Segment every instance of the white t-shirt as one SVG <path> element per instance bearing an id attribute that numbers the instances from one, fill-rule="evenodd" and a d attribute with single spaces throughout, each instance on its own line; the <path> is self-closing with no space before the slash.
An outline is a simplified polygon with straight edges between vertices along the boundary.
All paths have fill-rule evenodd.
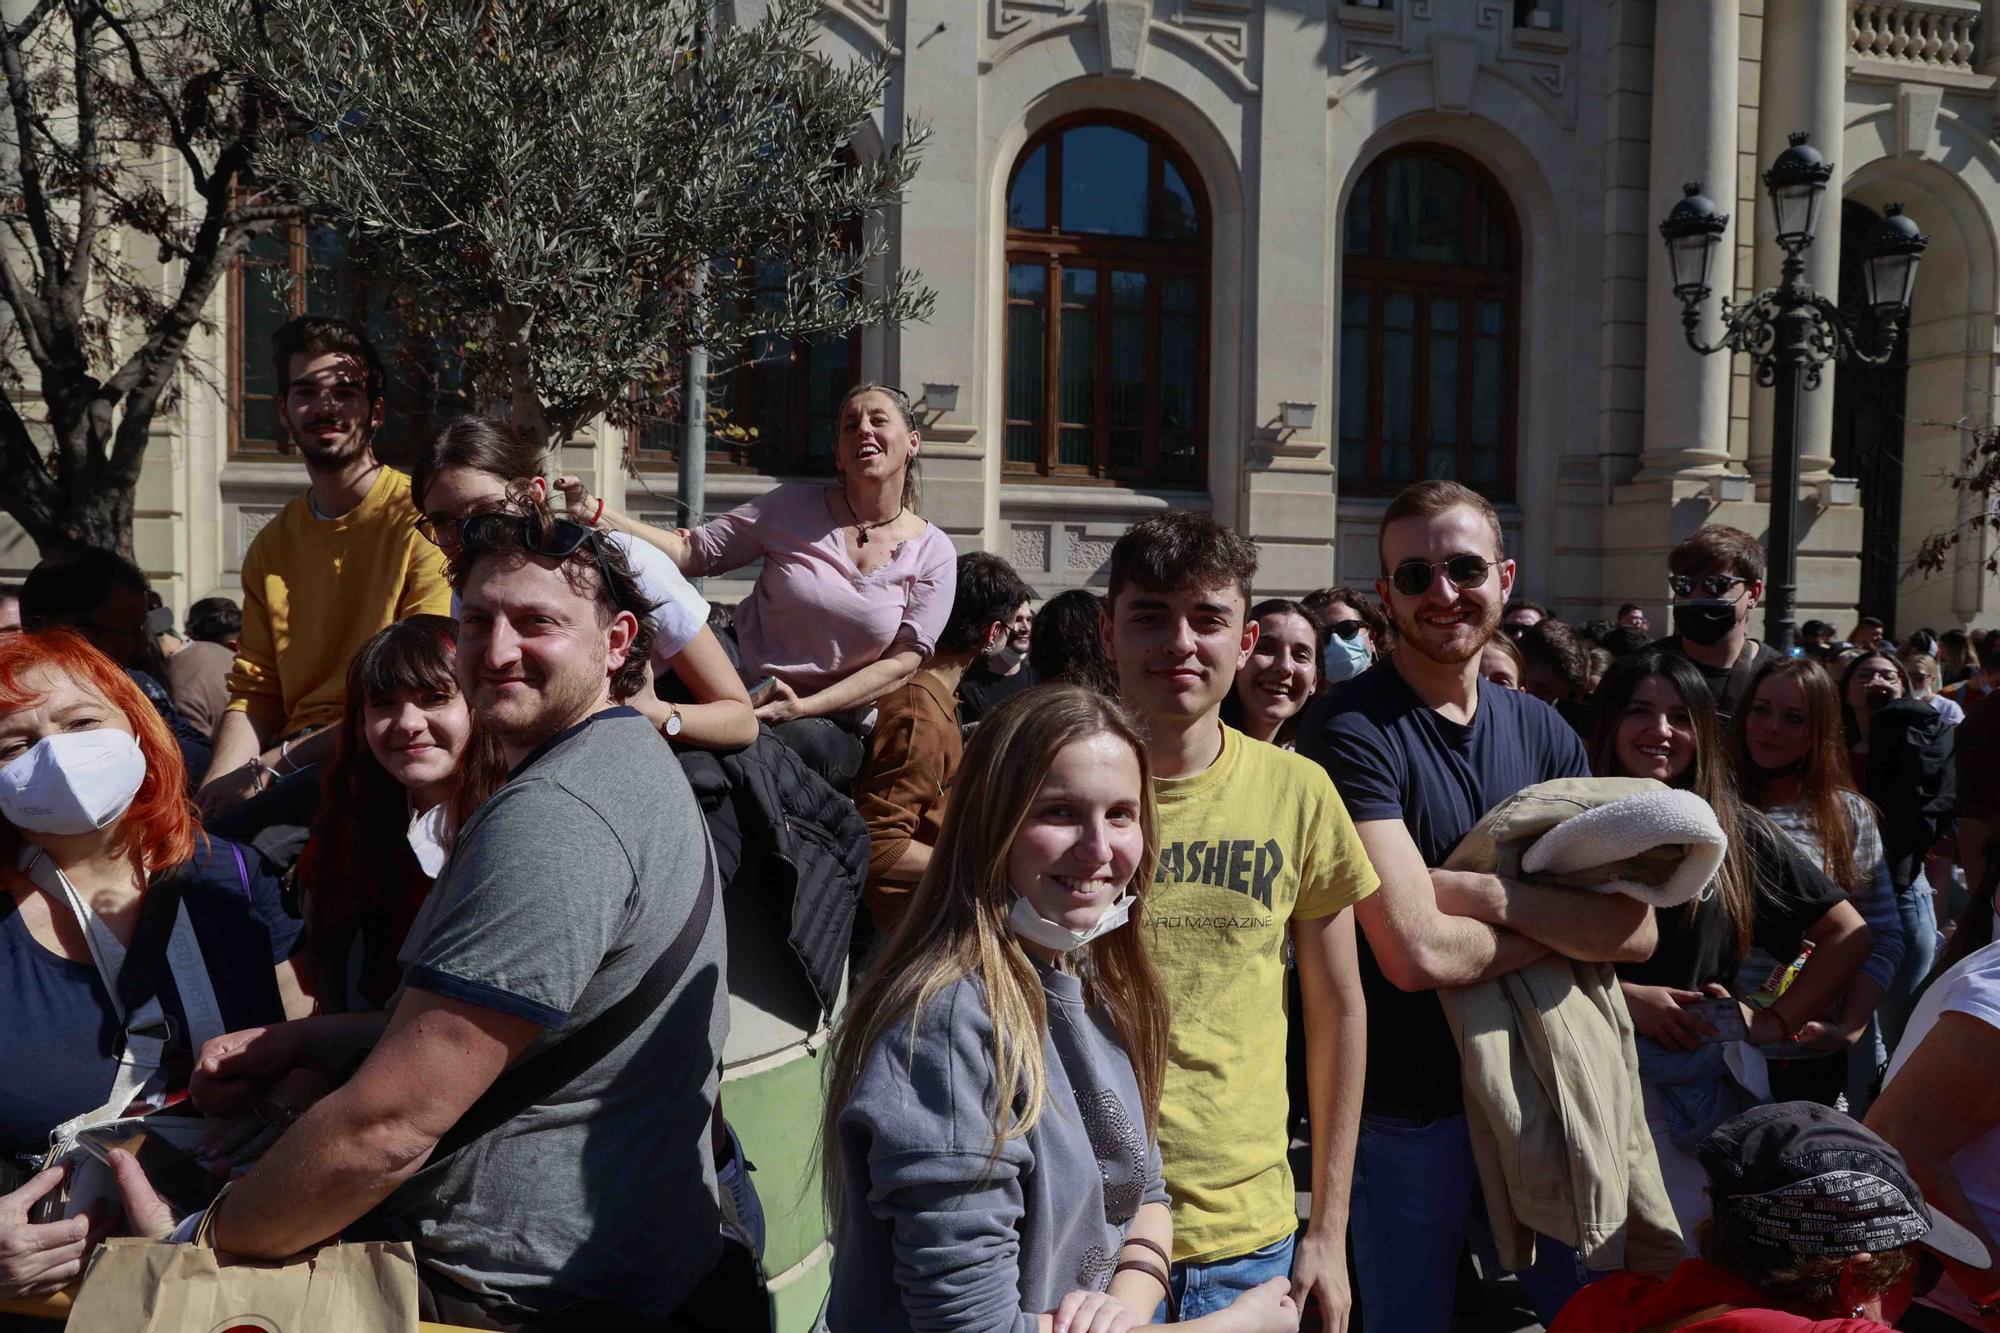
<path id="1" fill-rule="evenodd" d="M 649 659 L 657 676 L 666 674 L 670 660 L 684 650 L 707 624 L 709 606 L 664 551 L 644 540 L 623 532 L 606 532 L 607 541 L 621 551 L 634 574 L 641 594 L 657 606 L 648 620 L 655 635 Z M 451 604 L 453 618 L 459 617 L 459 597 L 454 591 Z"/>
<path id="2" fill-rule="evenodd" d="M 1894 1081 L 1904 1064 L 1946 1012 L 1964 1013 L 2000 1029 L 2000 941 L 1965 957 L 1933 982 L 1914 1010 L 1885 1077 L 1885 1088 Z M 1993 1129 L 1967 1145 L 1954 1156 L 1951 1168 L 1989 1234 L 2000 1235 L 2000 1129 Z M 1978 1316 L 1948 1277 L 1921 1303 L 1941 1309 L 1977 1326 Z"/>
<path id="3" fill-rule="evenodd" d="M 650 619 L 655 635 L 651 658 L 657 672 L 664 670 L 664 663 L 684 650 L 707 624 L 709 606 L 663 550 L 626 532 L 607 533 L 609 543 L 621 550 L 636 576 L 641 594 L 658 605 Z"/>

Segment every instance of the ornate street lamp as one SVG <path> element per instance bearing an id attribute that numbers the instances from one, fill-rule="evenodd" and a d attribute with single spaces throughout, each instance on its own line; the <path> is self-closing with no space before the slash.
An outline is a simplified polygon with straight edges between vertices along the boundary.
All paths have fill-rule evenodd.
<path id="1" fill-rule="evenodd" d="M 1805 281 L 1803 253 L 1814 241 L 1821 201 L 1834 169 L 1810 144 L 1806 133 L 1797 131 L 1764 176 L 1776 224 L 1776 238 L 1785 255 L 1778 284 L 1739 304 L 1726 296 L 1721 299 L 1722 338 L 1710 344 L 1699 333 L 1714 257 L 1729 221 L 1694 181 L 1661 224 L 1688 344 L 1700 353 L 1743 352 L 1752 356 L 1758 384 L 1776 389 L 1773 425 L 1773 467 L 1767 554 L 1769 561 L 1766 637 L 1778 650 L 1788 652 L 1793 644 L 1797 585 L 1795 525 L 1800 451 L 1799 422 L 1803 393 L 1821 387 L 1823 365 L 1832 360 L 1882 365 L 1893 351 L 1900 321 L 1907 315 L 1919 259 L 1928 241 L 1895 203 L 1870 232 L 1862 250 L 1865 310 L 1848 316 Z"/>

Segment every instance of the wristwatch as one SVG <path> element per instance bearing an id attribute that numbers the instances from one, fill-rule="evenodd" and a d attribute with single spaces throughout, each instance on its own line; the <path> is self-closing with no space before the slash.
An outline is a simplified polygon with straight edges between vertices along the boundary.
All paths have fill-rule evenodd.
<path id="1" fill-rule="evenodd" d="M 663 734 L 670 739 L 677 737 L 683 729 L 683 717 L 677 704 L 669 701 L 669 717 L 662 727 Z"/>

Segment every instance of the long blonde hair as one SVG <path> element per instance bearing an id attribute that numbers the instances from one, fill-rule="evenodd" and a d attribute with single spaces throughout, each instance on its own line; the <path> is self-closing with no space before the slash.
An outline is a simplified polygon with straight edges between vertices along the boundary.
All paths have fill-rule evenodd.
<path id="1" fill-rule="evenodd" d="M 1141 772 L 1143 853 L 1130 887 L 1136 899 L 1127 922 L 1074 953 L 1087 1005 L 1108 1014 L 1131 1061 L 1149 1134 L 1155 1129 L 1168 1040 L 1168 1001 L 1143 944 L 1145 902 L 1151 891 L 1158 841 L 1149 764 L 1137 727 L 1118 703 L 1079 686 L 1055 684 L 1027 690 L 999 707 L 976 730 L 953 783 L 952 797 L 931 861 L 899 925 L 857 988 L 832 1041 L 820 1151 L 826 1203 L 838 1218 L 842 1184 L 837 1124 L 872 1051 L 906 1018 L 914 1031 L 923 1007 L 960 979 L 976 976 L 983 985 L 992 1026 L 995 1080 L 990 1161 L 996 1161 L 1004 1141 L 1028 1133 L 1043 1112 L 1047 1088 L 1042 1052 L 1048 1021 L 1041 980 L 1007 921 L 1014 895 L 1005 870 L 1013 842 L 1059 751 L 1097 735 L 1112 735 L 1133 749 Z"/>

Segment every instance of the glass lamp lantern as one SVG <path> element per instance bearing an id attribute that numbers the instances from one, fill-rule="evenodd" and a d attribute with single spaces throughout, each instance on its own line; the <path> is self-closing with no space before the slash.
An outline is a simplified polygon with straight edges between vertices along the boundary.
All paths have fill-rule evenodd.
<path id="1" fill-rule="evenodd" d="M 1771 200 L 1776 224 L 1776 241 L 1786 250 L 1795 252 L 1810 245 L 1816 232 L 1821 201 L 1834 169 L 1809 142 L 1809 134 L 1796 130 L 1788 136 L 1789 146 L 1764 174 L 1764 181 Z"/>
<path id="2" fill-rule="evenodd" d="M 1701 181 L 1684 184 L 1684 198 L 1676 203 L 1659 227 L 1668 251 L 1674 294 L 1685 302 L 1699 302 L 1708 296 L 1714 259 L 1729 221 L 1729 215 L 1718 211 L 1713 201 L 1703 194 Z"/>
<path id="3" fill-rule="evenodd" d="M 1920 257 L 1929 241 L 1903 212 L 1901 203 L 1887 205 L 1884 217 L 1873 225 L 1864 243 L 1862 271 L 1866 302 L 1879 318 L 1893 320 L 1902 317 L 1909 310 Z"/>

